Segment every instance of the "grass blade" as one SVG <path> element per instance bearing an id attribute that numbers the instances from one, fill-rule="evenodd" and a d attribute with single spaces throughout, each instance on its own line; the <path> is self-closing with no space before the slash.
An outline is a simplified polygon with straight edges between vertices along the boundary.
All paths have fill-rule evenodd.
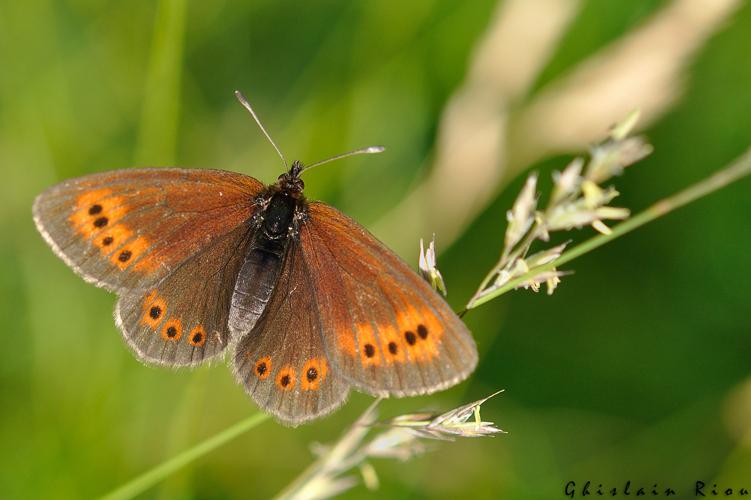
<path id="1" fill-rule="evenodd" d="M 119 487 L 103 496 L 101 500 L 122 500 L 132 498 L 142 493 L 179 469 L 238 437 L 240 435 L 255 427 L 269 418 L 267 414 L 258 412 L 198 444 L 188 449 Z"/>

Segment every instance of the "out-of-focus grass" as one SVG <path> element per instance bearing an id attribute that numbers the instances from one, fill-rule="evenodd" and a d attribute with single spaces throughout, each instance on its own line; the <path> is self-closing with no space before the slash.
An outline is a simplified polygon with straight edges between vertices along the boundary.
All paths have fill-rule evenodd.
<path id="1" fill-rule="evenodd" d="M 140 163 L 148 162 L 173 163 L 175 154 L 179 121 L 179 113 L 183 59 L 183 43 L 187 5 L 185 0 L 161 0 L 158 4 L 155 20 L 149 65 L 146 76 L 143 108 L 139 130 L 136 161 Z"/>
<path id="2" fill-rule="evenodd" d="M 312 171 L 306 182 L 308 195 L 334 204 L 368 225 L 399 201 L 428 169 L 442 108 L 463 76 L 495 3 L 434 1 L 361 3 L 185 2 L 184 28 L 157 19 L 170 12 L 179 17 L 181 2 L 44 2 L 0 4 L 0 295 L 5 357 L 0 365 L 0 496 L 11 498 L 77 498 L 98 495 L 171 456 L 175 450 L 215 433 L 256 410 L 222 365 L 181 372 L 145 367 L 136 362 L 121 341 L 109 313 L 114 297 L 83 283 L 50 252 L 33 228 L 29 209 L 34 195 L 63 178 L 100 170 L 161 163 L 233 169 L 271 182 L 280 170 L 278 159 L 232 96 L 232 89 L 243 89 L 288 157 L 312 161 L 361 145 L 385 144 L 385 156 L 352 159 Z M 567 480 L 664 482 L 688 488 L 695 479 L 721 477 L 741 482 L 743 470 L 724 470 L 748 449 L 737 445 L 721 419 L 727 395 L 748 377 L 751 348 L 748 314 L 751 234 L 749 184 L 745 181 L 575 262 L 576 273 L 551 297 L 520 293 L 486 305 L 466 317 L 480 347 L 481 363 L 470 383 L 433 397 L 384 402 L 383 413 L 411 411 L 423 405 L 449 407 L 465 392 L 478 397 L 503 386 L 507 394 L 483 410 L 511 433 L 503 438 L 448 444 L 411 464 L 377 462 L 383 493 L 390 496 L 485 497 L 492 491 L 515 499 L 559 496 Z M 656 148 L 653 156 L 618 182 L 622 203 L 636 210 L 696 180 L 738 155 L 751 140 L 751 67 L 745 61 L 751 41 L 751 8 L 746 4 L 700 51 L 688 71 L 686 92 L 667 115 L 646 131 Z M 268 422 L 181 472 L 149 496 L 231 498 L 274 494 L 310 462 L 309 442 L 329 441 L 367 405 L 369 398 L 357 394 L 343 410 L 318 423 L 292 430 Z M 453 307 L 460 307 L 498 256 L 505 212 L 519 189 L 519 178 L 473 221 L 452 248 L 443 248 L 438 234 L 439 261 Z M 670 2 L 615 1 L 610 9 L 587 0 L 570 30 L 539 79 L 538 88 Z M 415 250 L 404 256 L 416 263 L 418 234 L 404 234 L 386 243 Z M 532 166 L 545 175 L 567 161 L 556 157 Z M 148 76 L 169 69 L 170 78 Z M 352 498 L 370 495 L 357 489 Z"/>

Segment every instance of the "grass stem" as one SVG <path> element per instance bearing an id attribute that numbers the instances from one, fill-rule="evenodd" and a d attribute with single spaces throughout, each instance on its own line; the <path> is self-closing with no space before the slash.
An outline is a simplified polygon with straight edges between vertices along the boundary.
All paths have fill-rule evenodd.
<path id="1" fill-rule="evenodd" d="M 227 443 L 265 421 L 270 417 L 266 414 L 258 412 L 211 437 L 186 450 L 101 497 L 104 500 L 121 500 L 134 498 L 159 482 L 181 468 Z"/>
<path id="2" fill-rule="evenodd" d="M 679 192 L 654 204 L 635 216 L 619 224 L 612 229 L 610 234 L 600 234 L 572 248 L 550 263 L 537 267 L 533 270 L 511 280 L 502 286 L 472 300 L 467 306 L 467 310 L 471 310 L 496 298 L 512 290 L 544 272 L 550 271 L 642 226 L 679 208 L 710 194 L 747 175 L 751 174 L 751 147 L 732 163 L 714 174 Z"/>

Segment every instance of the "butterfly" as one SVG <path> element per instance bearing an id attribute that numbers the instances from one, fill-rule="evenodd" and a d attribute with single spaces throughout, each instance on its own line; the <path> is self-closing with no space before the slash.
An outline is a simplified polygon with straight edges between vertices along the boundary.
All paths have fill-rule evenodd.
<path id="1" fill-rule="evenodd" d="M 144 363 L 174 367 L 195 366 L 230 353 L 234 377 L 259 407 L 292 427 L 332 412 L 344 403 L 351 388 L 380 397 L 428 394 L 454 385 L 465 379 L 477 365 L 477 349 L 469 330 L 438 294 L 397 256 L 359 224 L 326 203 L 306 200 L 301 173 L 308 168 L 296 161 L 269 186 L 249 176 L 226 171 L 170 168 L 130 169 L 99 173 L 65 181 L 38 195 L 32 209 L 37 229 L 56 254 L 83 279 L 118 295 L 114 313 L 115 322 L 135 356 Z M 243 96 L 235 92 L 285 162 L 282 155 Z M 367 148 L 333 158 L 359 153 L 379 152 L 381 148 Z"/>

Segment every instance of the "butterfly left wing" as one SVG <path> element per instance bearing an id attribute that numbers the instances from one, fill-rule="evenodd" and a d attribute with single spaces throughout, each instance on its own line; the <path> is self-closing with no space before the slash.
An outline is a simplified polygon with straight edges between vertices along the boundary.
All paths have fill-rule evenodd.
<path id="1" fill-rule="evenodd" d="M 272 414 L 283 423 L 294 426 L 330 413 L 343 404 L 348 396 L 348 384 L 340 377 L 325 350 L 323 336 L 325 335 L 316 302 L 315 291 L 311 286 L 299 242 L 292 240 L 288 248 L 280 275 L 266 308 L 251 331 L 243 337 L 237 346 L 234 356 L 234 372 L 237 380 L 262 410 Z"/>
<path id="2" fill-rule="evenodd" d="M 378 396 L 401 396 L 431 393 L 452 386 L 465 379 L 474 369 L 478 360 L 476 345 L 465 325 L 436 292 L 398 257 L 361 226 L 332 207 L 318 202 L 309 204 L 309 218 L 300 228 L 300 239 L 310 284 L 316 300 L 316 312 L 320 320 L 327 352 L 341 376 L 357 388 Z"/>

